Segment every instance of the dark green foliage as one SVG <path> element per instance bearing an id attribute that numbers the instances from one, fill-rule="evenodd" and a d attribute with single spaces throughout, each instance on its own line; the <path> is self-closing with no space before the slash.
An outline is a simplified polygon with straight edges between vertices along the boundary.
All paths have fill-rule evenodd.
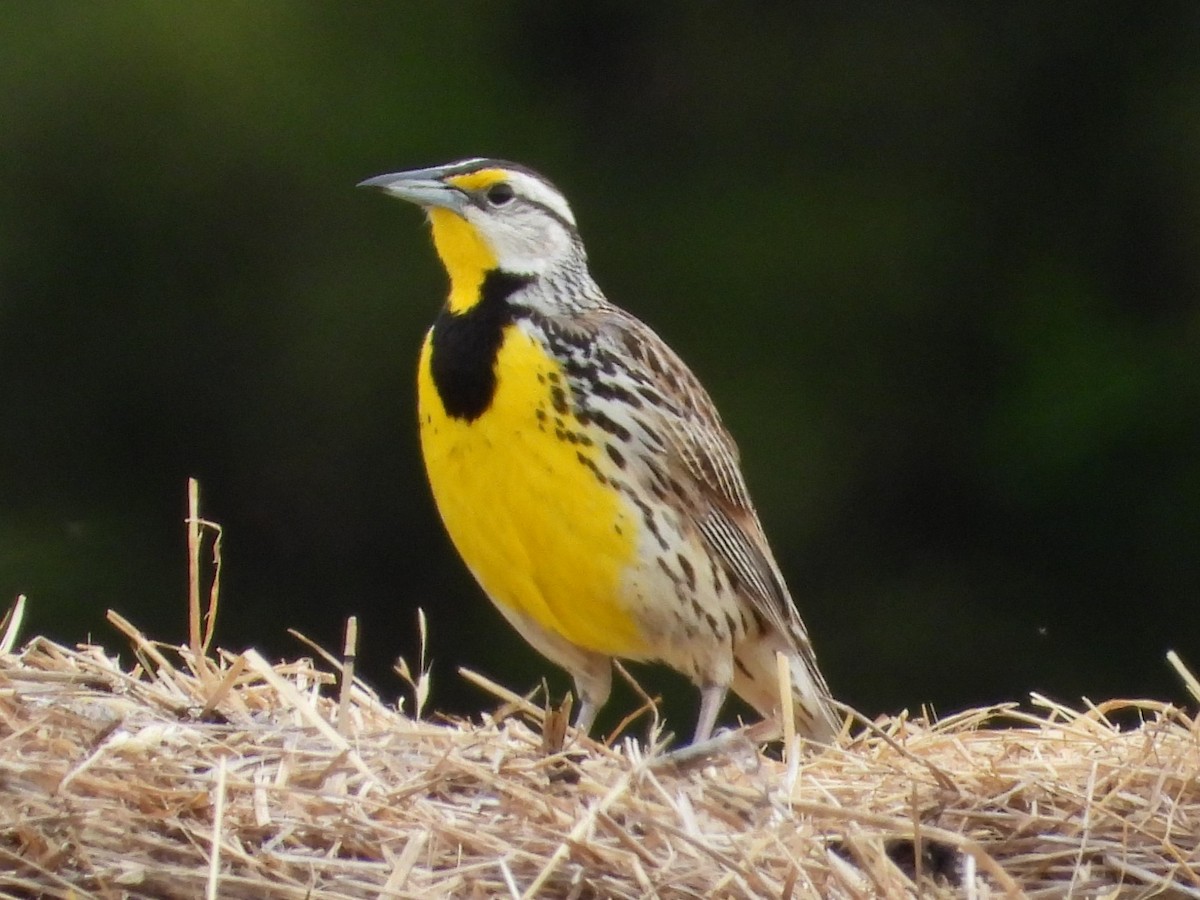
<path id="1" fill-rule="evenodd" d="M 571 197 L 597 278 L 611 298 L 651 322 L 703 377 L 740 442 L 752 490 L 835 691 L 871 711 L 931 702 L 944 709 L 1041 690 L 1060 695 L 1181 694 L 1161 660 L 1169 646 L 1200 663 L 1200 14 L 1194 4 L 845 5 L 595 4 L 56 3 L 5 5 L 0 18 L 0 599 L 30 593 L 32 627 L 70 640 L 100 632 L 103 609 L 113 605 L 165 639 L 184 635 L 184 478 L 201 477 L 208 514 L 227 526 L 222 642 L 296 653 L 282 629 L 292 624 L 332 645 L 346 613 L 364 617 L 363 666 L 386 691 L 392 654 L 415 649 L 415 606 L 430 612 L 436 707 L 475 709 L 451 669 L 469 663 L 521 688 L 548 671 L 481 599 L 440 531 L 418 459 L 412 396 L 417 345 L 441 304 L 445 281 L 416 214 L 353 188 L 369 175 L 476 154 L 513 158 L 543 171 Z"/>

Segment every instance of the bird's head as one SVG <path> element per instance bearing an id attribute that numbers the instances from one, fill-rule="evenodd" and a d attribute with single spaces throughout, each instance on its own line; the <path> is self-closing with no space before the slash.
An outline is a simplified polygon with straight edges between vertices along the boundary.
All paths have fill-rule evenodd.
<path id="1" fill-rule="evenodd" d="M 572 211 L 562 194 L 545 178 L 523 166 L 499 160 L 476 158 L 441 166 L 382 175 L 363 181 L 359 186 L 375 188 L 424 208 L 430 220 L 435 246 L 455 286 L 468 281 L 478 283 L 486 272 L 496 269 L 513 274 L 538 277 L 583 264 L 584 254 Z"/>

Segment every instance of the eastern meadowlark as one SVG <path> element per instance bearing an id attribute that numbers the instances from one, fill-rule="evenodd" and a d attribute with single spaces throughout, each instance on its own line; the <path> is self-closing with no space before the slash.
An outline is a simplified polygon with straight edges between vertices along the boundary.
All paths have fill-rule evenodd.
<path id="1" fill-rule="evenodd" d="M 576 725 L 586 731 L 610 694 L 612 657 L 662 662 L 687 675 L 702 692 L 695 741 L 709 738 L 729 687 L 766 717 L 781 713 L 776 653 L 789 659 L 797 731 L 817 741 L 828 740 L 837 728 L 830 695 L 744 483 L 737 448 L 698 378 L 648 326 L 608 301 L 591 277 L 573 213 L 563 195 L 543 176 L 512 162 L 475 158 L 438 167 L 381 175 L 361 183 L 423 207 L 450 282 L 448 299 L 426 336 L 419 358 L 418 389 L 421 445 L 432 491 L 450 537 L 481 587 L 513 626 L 541 653 L 571 673 L 581 702 Z"/>

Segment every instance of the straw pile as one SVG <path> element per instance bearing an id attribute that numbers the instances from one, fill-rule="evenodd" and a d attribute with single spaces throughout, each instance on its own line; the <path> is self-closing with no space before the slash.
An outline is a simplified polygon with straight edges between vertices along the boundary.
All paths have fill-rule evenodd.
<path id="1" fill-rule="evenodd" d="M 802 749 L 785 735 L 786 763 L 763 753 L 761 724 L 670 755 L 628 739 L 611 746 L 565 733 L 566 710 L 546 711 L 492 684 L 504 705 L 480 724 L 423 720 L 427 673 L 397 668 L 413 691 L 412 715 L 384 702 L 353 674 L 353 626 L 340 660 L 310 644 L 316 656 L 271 665 L 257 653 L 210 652 L 219 594 L 220 529 L 198 517 L 198 485 L 189 483 L 189 643 L 181 648 L 154 643 L 114 612 L 108 618 L 133 646 L 129 664 L 95 644 L 69 648 L 38 637 L 16 650 L 24 597 L 0 624 L 0 896 L 64 898 L 179 898 L 694 897 L 1134 897 L 1161 895 L 1200 898 L 1200 722 L 1164 702 L 1114 701 L 1076 711 L 1035 696 L 1032 712 L 1011 706 L 977 709 L 935 722 L 905 715 L 846 726 L 835 747 Z M 1200 685 L 1177 658 L 1174 665 L 1198 701 Z M 200 562 L 204 545 L 213 551 L 209 575 Z M 209 584 L 207 610 L 201 608 L 201 582 Z"/>
<path id="2" fill-rule="evenodd" d="M 37 637 L 14 653 L 11 626 L 0 648 L 0 890 L 9 896 L 295 898 L 426 897 L 823 897 L 924 896 L 1135 897 L 1161 892 L 1200 898 L 1200 726 L 1169 704 L 1115 701 L 1078 712 L 1035 697 L 1036 714 L 1007 707 L 975 710 L 933 724 L 899 715 L 823 751 L 792 754 L 791 766 L 764 755 L 743 733 L 721 738 L 713 756 L 666 757 L 628 742 L 613 747 L 570 737 L 561 753 L 545 747 L 540 711 L 517 699 L 482 724 L 424 722 L 384 703 L 365 685 L 347 675 L 344 661 L 303 659 L 272 665 L 256 653 L 202 655 L 153 643 L 114 615 L 133 643 L 135 663 L 125 665 L 98 646 L 65 647 Z M 1111 719 L 1133 711 L 1142 721 L 1123 731 Z"/>

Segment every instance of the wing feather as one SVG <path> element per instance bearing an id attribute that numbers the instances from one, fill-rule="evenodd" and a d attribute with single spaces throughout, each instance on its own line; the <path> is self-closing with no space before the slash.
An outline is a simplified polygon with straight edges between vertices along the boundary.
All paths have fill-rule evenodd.
<path id="1" fill-rule="evenodd" d="M 686 492 L 699 502 L 689 504 L 686 511 L 703 539 L 734 575 L 758 611 L 780 632 L 807 646 L 807 636 L 781 574 L 773 558 L 741 472 L 739 452 L 708 393 L 688 367 L 648 325 L 614 307 L 602 331 L 619 344 L 620 356 L 633 362 L 631 375 L 644 377 L 651 388 L 673 402 L 661 405 L 656 423 L 665 432 L 666 454 L 673 473 L 682 474 L 691 489 Z"/>

